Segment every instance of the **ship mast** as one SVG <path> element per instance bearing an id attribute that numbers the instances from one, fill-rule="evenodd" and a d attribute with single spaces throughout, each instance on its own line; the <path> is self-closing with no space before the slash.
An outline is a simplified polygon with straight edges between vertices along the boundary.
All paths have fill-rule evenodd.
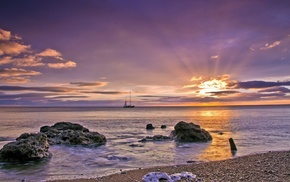
<path id="1" fill-rule="evenodd" d="M 130 93 L 130 107 L 131 105 L 131 91 Z"/>

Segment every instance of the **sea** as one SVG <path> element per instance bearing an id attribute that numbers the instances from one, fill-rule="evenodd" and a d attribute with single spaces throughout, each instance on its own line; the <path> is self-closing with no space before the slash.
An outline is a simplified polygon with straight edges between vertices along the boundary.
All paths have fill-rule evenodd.
<path id="1" fill-rule="evenodd" d="M 129 170 L 157 166 L 174 166 L 183 164 L 204 162 L 229 159 L 246 155 L 271 151 L 290 150 L 290 106 L 233 106 L 229 107 L 152 107 L 118 108 L 80 107 L 0 107 L 0 149 L 6 144 L 13 141 L 23 133 L 39 132 L 41 126 L 54 124 L 61 121 L 78 123 L 92 131 L 98 132 L 106 136 L 107 144 L 97 147 L 92 147 L 57 145 L 50 146 L 51 158 L 38 161 L 22 163 L 0 163 L 0 181 L 43 181 L 61 179 L 94 178 Z M 146 136 L 161 135 L 169 136 L 174 127 L 179 121 L 191 122 L 199 125 L 212 134 L 213 140 L 208 142 L 182 143 L 171 140 L 141 143 L 140 140 Z M 229 138 L 233 138 L 237 147 L 237 152 L 230 151 Z M 155 130 L 146 130 L 146 125 L 150 123 L 154 126 Z M 161 129 L 161 125 L 166 125 L 166 129 Z"/>

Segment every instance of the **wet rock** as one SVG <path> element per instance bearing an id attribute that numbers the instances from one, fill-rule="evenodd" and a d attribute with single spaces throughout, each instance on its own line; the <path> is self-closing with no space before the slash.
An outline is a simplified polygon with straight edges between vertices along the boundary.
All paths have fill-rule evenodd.
<path id="1" fill-rule="evenodd" d="M 181 121 L 175 125 L 174 129 L 171 133 L 171 135 L 175 140 L 183 142 L 190 142 L 203 141 L 207 141 L 212 140 L 212 136 L 205 130 L 200 127 L 200 126 L 193 123 L 187 123 L 183 121 Z"/>
<path id="2" fill-rule="evenodd" d="M 86 128 L 79 124 L 72 123 L 68 122 L 59 122 L 51 126 L 44 126 L 40 128 L 40 132 L 41 132 L 47 135 L 49 144 L 53 145 L 58 144 L 74 145 L 95 146 L 101 145 L 106 143 L 106 137 L 103 135 L 97 132 L 91 132 Z"/>
<path id="3" fill-rule="evenodd" d="M 140 140 L 139 142 L 143 142 L 154 141 L 166 141 L 171 140 L 171 137 L 160 135 L 156 135 L 152 136 L 148 136 Z"/>
<path id="4" fill-rule="evenodd" d="M 155 129 L 155 128 L 151 123 L 146 125 L 146 129 L 149 130 Z"/>
<path id="5" fill-rule="evenodd" d="M 8 143 L 5 145 L 3 147 L 0 151 L 0 161 L 28 161 L 40 159 L 49 157 L 50 153 L 48 152 L 49 146 L 46 135 L 42 133 L 24 133 L 13 142 Z"/>
<path id="6" fill-rule="evenodd" d="M 128 146 L 133 147 L 144 147 L 144 145 L 136 144 L 132 143 L 134 144 L 131 144 Z"/>
<path id="7" fill-rule="evenodd" d="M 86 128 L 79 124 L 67 122 L 59 122 L 57 123 L 56 123 L 52 126 L 44 126 L 40 128 L 40 132 L 46 132 L 50 130 L 52 128 L 58 130 L 71 130 L 78 131 L 89 132 L 89 129 Z"/>
<path id="8" fill-rule="evenodd" d="M 168 127 L 165 125 L 161 125 L 161 129 L 164 129 Z"/>

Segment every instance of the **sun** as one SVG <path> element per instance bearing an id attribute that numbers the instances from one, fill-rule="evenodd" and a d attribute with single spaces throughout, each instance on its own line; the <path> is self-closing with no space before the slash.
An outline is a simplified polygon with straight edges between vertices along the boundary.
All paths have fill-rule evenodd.
<path id="1" fill-rule="evenodd" d="M 216 79 L 212 79 L 212 80 L 205 81 L 199 84 L 198 87 L 199 88 L 200 88 L 199 94 L 201 95 L 210 96 L 212 92 L 222 91 L 222 90 L 226 89 L 227 83 L 225 81 Z M 217 97 L 216 95 L 215 97 Z"/>
<path id="2" fill-rule="evenodd" d="M 216 94 L 212 94 L 215 92 L 219 92 L 227 89 L 230 75 L 221 75 L 223 76 L 218 76 L 214 77 L 206 76 L 192 77 L 192 79 L 190 81 L 194 84 L 189 85 L 185 85 L 184 88 L 190 88 L 194 90 L 192 93 L 194 93 L 198 96 L 202 97 L 207 96 L 214 97 L 218 97 L 218 95 Z"/>

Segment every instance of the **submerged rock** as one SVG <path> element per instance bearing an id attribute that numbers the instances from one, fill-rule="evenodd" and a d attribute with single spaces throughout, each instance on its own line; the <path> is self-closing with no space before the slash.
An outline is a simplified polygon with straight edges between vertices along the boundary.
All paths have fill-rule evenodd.
<path id="1" fill-rule="evenodd" d="M 168 127 L 165 125 L 161 125 L 161 129 L 164 129 Z"/>
<path id="2" fill-rule="evenodd" d="M 146 125 L 146 129 L 149 130 L 155 129 L 155 128 L 151 123 Z"/>
<path id="3" fill-rule="evenodd" d="M 51 126 L 44 126 L 40 128 L 40 132 L 44 133 L 47 135 L 49 144 L 53 145 L 58 144 L 74 145 L 95 146 L 101 145 L 106 143 L 106 137 L 103 135 L 97 132 L 91 132 L 86 128 L 79 124 L 72 123 L 68 122 L 59 122 Z"/>
<path id="4" fill-rule="evenodd" d="M 0 151 L 0 161 L 28 161 L 40 159 L 45 158 L 50 156 L 50 153 L 48 152 L 49 146 L 46 135 L 42 133 L 24 133 L 13 142 L 8 143 L 5 145 L 3 147 Z"/>
<path id="5" fill-rule="evenodd" d="M 183 142 L 190 142 L 203 141 L 207 141 L 212 140 L 212 136 L 205 130 L 200 127 L 200 126 L 193 123 L 187 123 L 183 121 L 181 121 L 175 125 L 174 129 L 171 133 L 171 135 L 175 140 Z"/>
<path id="6" fill-rule="evenodd" d="M 156 135 L 152 136 L 148 136 L 140 140 L 139 142 L 143 142 L 154 141 L 164 141 L 171 140 L 171 137 L 160 135 Z"/>
<path id="7" fill-rule="evenodd" d="M 128 146 L 132 147 L 144 147 L 144 145 L 136 144 L 133 143 Z"/>

